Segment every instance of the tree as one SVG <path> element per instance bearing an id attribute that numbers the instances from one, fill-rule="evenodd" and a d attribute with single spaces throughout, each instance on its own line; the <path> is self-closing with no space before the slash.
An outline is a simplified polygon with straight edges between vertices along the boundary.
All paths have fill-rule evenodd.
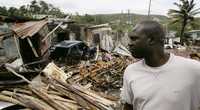
<path id="1" fill-rule="evenodd" d="M 85 14 L 84 18 L 84 22 L 87 23 L 91 23 L 95 21 L 95 18 L 92 16 L 88 14 Z"/>
<path id="2" fill-rule="evenodd" d="M 106 18 L 100 15 L 98 16 L 99 15 L 94 15 L 95 19 L 95 24 L 103 24 L 109 22 Z"/>
<path id="3" fill-rule="evenodd" d="M 35 0 L 33 0 L 31 3 L 30 7 L 30 11 L 34 14 L 36 14 L 40 13 L 41 7 L 39 6 L 37 1 Z"/>
<path id="4" fill-rule="evenodd" d="M 40 1 L 41 11 L 41 13 L 48 14 L 49 8 L 48 4 L 45 2 L 44 1 Z"/>
<path id="5" fill-rule="evenodd" d="M 52 8 L 49 12 L 50 15 L 53 15 L 59 17 L 64 17 L 65 16 L 64 13 L 61 12 L 59 8 L 53 7 Z"/>
<path id="6" fill-rule="evenodd" d="M 34 0 L 30 2 L 30 4 L 20 6 L 19 8 L 11 7 L 8 9 L 5 7 L 0 7 L 0 15 L 11 16 L 20 16 L 32 18 L 34 16 L 32 15 L 42 14 L 49 15 L 53 15 L 57 17 L 64 17 L 66 16 L 59 8 L 55 7 L 51 4 L 46 3 L 45 1 L 40 1 Z"/>
<path id="7" fill-rule="evenodd" d="M 168 15 L 169 13 L 170 18 L 172 18 L 172 22 L 171 22 L 172 24 L 176 23 L 180 23 L 181 24 L 181 28 L 180 33 L 181 44 L 183 44 L 183 36 L 185 31 L 185 27 L 186 28 L 188 24 L 192 23 L 194 21 L 195 15 L 198 15 L 196 14 L 200 13 L 200 8 L 196 9 L 195 8 L 196 3 L 195 5 L 194 0 L 180 0 L 180 3 L 176 3 L 175 1 L 174 6 L 175 4 L 178 8 L 178 10 L 172 9 L 170 9 Z"/>
<path id="8" fill-rule="evenodd" d="M 19 13 L 18 9 L 14 7 L 10 7 L 8 10 L 9 17 L 10 16 L 14 16 L 19 15 Z"/>
<path id="9" fill-rule="evenodd" d="M 26 13 L 28 13 L 28 10 L 27 10 L 25 5 L 23 5 L 19 8 L 19 12 L 21 16 L 26 16 Z"/>
<path id="10" fill-rule="evenodd" d="M 6 7 L 0 7 L 0 15 L 8 15 L 8 12 Z"/>

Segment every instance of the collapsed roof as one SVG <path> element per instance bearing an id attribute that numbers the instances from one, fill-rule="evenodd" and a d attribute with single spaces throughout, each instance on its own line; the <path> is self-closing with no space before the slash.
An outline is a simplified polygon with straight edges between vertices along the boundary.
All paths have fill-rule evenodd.
<path id="1" fill-rule="evenodd" d="M 44 25 L 45 25 L 49 22 L 46 20 L 42 20 L 40 21 L 31 21 L 23 23 L 18 23 L 13 26 L 12 29 L 17 36 L 18 37 L 22 38 L 23 39 L 27 37 L 31 37 L 35 35 L 38 31 L 42 29 Z"/>

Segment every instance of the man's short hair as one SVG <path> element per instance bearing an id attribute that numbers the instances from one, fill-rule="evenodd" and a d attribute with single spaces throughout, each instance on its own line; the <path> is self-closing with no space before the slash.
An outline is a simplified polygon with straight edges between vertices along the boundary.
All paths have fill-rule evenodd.
<path id="1" fill-rule="evenodd" d="M 158 41 L 158 43 L 164 44 L 165 34 L 165 32 L 162 25 L 155 21 L 150 20 L 146 20 L 145 21 L 141 21 L 141 22 L 137 24 L 141 26 L 142 26 L 142 32 L 148 37 L 153 38 Z"/>

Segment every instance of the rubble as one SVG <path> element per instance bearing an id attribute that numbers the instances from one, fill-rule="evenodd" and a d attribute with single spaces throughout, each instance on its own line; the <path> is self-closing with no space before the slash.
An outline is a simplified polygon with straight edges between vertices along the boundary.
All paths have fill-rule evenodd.
<path id="1" fill-rule="evenodd" d="M 76 65 L 70 66 L 66 65 L 65 67 L 58 68 L 53 62 L 49 63 L 39 76 L 38 76 L 31 81 L 22 76 L 21 76 L 12 69 L 8 67 L 7 69 L 16 75 L 22 78 L 29 85 L 23 85 L 10 87 L 2 86 L 0 94 L 0 100 L 3 101 L 9 102 L 23 106 L 30 109 L 45 110 L 48 108 L 48 110 L 76 110 L 80 109 L 87 110 L 116 110 L 119 99 L 119 94 L 116 95 L 112 95 L 113 91 L 118 91 L 117 93 L 119 93 L 119 88 L 121 88 L 122 84 L 122 76 L 123 71 L 128 64 L 127 63 L 125 57 L 113 54 L 112 55 L 112 60 L 108 61 L 104 61 L 100 60 L 91 62 L 86 65 L 84 63 Z"/>

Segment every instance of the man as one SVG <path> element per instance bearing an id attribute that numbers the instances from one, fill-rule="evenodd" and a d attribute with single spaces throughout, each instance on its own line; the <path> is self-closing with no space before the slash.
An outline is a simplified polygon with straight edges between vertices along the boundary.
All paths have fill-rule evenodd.
<path id="1" fill-rule="evenodd" d="M 154 21 L 142 21 L 134 27 L 133 31 L 129 33 L 130 42 L 129 44 L 130 50 L 133 56 L 142 60 L 128 66 L 125 71 L 123 79 L 123 87 L 121 95 L 121 98 L 124 103 L 124 110 L 198 110 L 200 103 L 200 62 L 196 61 L 171 54 L 164 52 L 164 40 L 165 34 L 163 29 L 161 25 Z"/>

